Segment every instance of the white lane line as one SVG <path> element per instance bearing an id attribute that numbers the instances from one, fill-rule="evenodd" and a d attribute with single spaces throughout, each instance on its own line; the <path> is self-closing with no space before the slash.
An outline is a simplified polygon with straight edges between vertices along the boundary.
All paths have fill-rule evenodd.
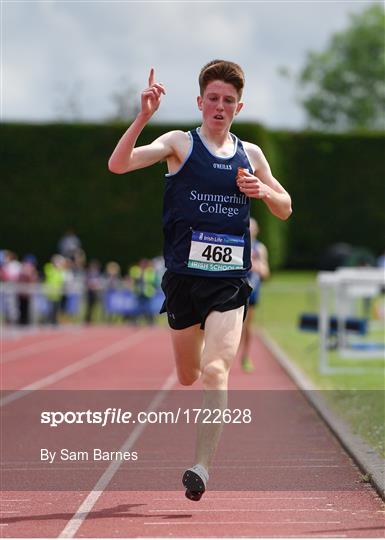
<path id="1" fill-rule="evenodd" d="M 236 508 L 226 509 L 219 509 L 215 508 L 215 512 L 288 512 L 299 512 L 303 511 L 310 512 L 314 511 L 321 512 L 319 511 L 330 512 L 338 512 L 338 510 L 330 509 L 309 508 L 301 509 L 292 508 L 288 509 L 274 509 L 276 508 L 268 509 L 240 509 Z M 178 512 L 185 511 L 187 508 L 180 508 L 178 509 L 154 509 L 148 511 L 150 512 Z M 213 509 L 189 509 L 189 512 L 213 512 Z"/>
<path id="2" fill-rule="evenodd" d="M 232 497 L 213 497 L 207 496 L 204 500 L 232 500 L 230 501 L 239 500 L 320 500 L 324 500 L 328 497 L 236 497 L 238 496 Z M 155 498 L 154 501 L 181 501 L 180 497 L 178 498 Z"/>
<path id="3" fill-rule="evenodd" d="M 12 511 L 0 510 L 0 514 L 3 514 L 8 513 L 6 514 L 13 513 L 19 513 L 19 511 Z"/>
<path id="4" fill-rule="evenodd" d="M 5 502 L 28 502 L 32 499 L 0 499 L 0 503 Z"/>
<path id="5" fill-rule="evenodd" d="M 163 459 L 163 460 L 140 458 L 140 461 L 146 463 L 146 467 L 150 468 L 151 464 L 154 463 L 159 465 L 159 463 L 173 463 L 176 467 L 180 467 L 187 466 L 186 459 Z M 253 462 L 248 462 L 255 464 L 256 467 L 259 467 L 258 462 L 261 461 L 262 464 L 265 463 L 264 460 L 254 460 Z M 214 465 L 218 468 L 222 468 L 226 466 L 223 465 Z M 33 461 L 29 462 L 30 461 L 23 461 L 23 463 L 34 463 Z M 246 461 L 239 461 L 244 464 L 249 463 Z M 165 464 L 164 466 L 166 469 L 167 467 Z M 220 461 L 216 462 L 220 464 Z M 270 462 L 273 460 L 269 460 Z"/>
<path id="6" fill-rule="evenodd" d="M 272 469 L 285 468 L 296 469 L 301 468 L 299 469 L 306 468 L 304 469 L 312 468 L 310 469 L 317 468 L 341 468 L 341 464 L 331 465 L 320 465 L 316 464 L 300 465 L 291 464 L 287 465 L 266 465 L 262 463 L 259 465 L 251 465 L 251 464 L 243 466 L 217 465 L 212 466 L 212 469 L 245 469 L 252 468 L 257 469 L 255 468 Z M 350 465 L 349 463 L 344 466 L 347 467 Z"/>
<path id="7" fill-rule="evenodd" d="M 174 471 L 180 469 L 180 467 L 176 465 L 173 465 L 169 467 L 135 467 L 135 471 Z M 236 467 L 239 470 L 262 469 L 266 468 L 261 465 L 256 467 Z M 320 465 L 313 466 L 309 465 L 309 467 L 300 467 L 302 468 L 311 469 L 328 468 Z M 11 470 L 20 471 L 25 469 L 25 467 L 15 467 L 11 466 L 6 469 Z M 64 467 L 50 467 L 49 470 L 51 471 L 58 470 L 63 471 L 67 469 Z M 94 467 L 81 467 L 83 468 L 76 467 L 76 471 L 91 469 Z M 222 467 L 212 466 L 213 469 L 230 469 L 235 467 Z M 46 467 L 38 467 L 34 470 L 46 470 Z M 4 465 L 13 464 L 14 462 L 10 461 L 8 462 L 4 462 L 3 461 Z M 286 469 L 296 469 L 299 467 L 283 467 Z M 68 470 L 74 470 L 68 467 L 67 466 Z M 334 465 L 330 467 L 334 467 Z"/>
<path id="8" fill-rule="evenodd" d="M 254 469 L 263 469 L 270 468 L 277 469 L 275 468 L 294 469 L 299 469 L 338 468 L 342 467 L 339 465 L 308 465 L 298 466 L 294 465 L 280 466 L 281 465 L 273 466 L 266 466 L 262 464 L 260 465 L 254 465 L 231 467 L 233 466 L 217 466 L 219 465 L 212 466 L 212 470 L 223 469 L 235 469 L 240 470 L 247 469 L 245 470 Z M 171 466 L 151 466 L 135 467 L 136 470 L 174 470 L 180 467 L 177 465 L 173 465 Z M 345 466 L 348 467 L 349 463 Z"/>
<path id="9" fill-rule="evenodd" d="M 204 521 L 200 522 L 196 521 L 191 521 L 187 522 L 185 521 L 177 522 L 179 521 L 167 522 L 144 522 L 144 525 L 186 525 L 190 526 L 203 525 L 225 525 L 225 526 L 230 524 L 235 525 L 245 524 L 262 525 L 271 525 L 284 526 L 293 524 L 320 525 L 334 525 L 341 524 L 341 521 L 285 521 L 280 522 L 260 521 Z M 215 509 L 211 511 L 215 514 Z"/>
<path id="10" fill-rule="evenodd" d="M 45 340 L 35 344 L 31 344 L 6 353 L 7 352 L 3 352 L 1 359 L 1 366 L 7 363 L 30 355 L 39 353 L 43 352 L 60 347 L 64 345 L 73 343 L 79 339 L 84 336 L 84 333 L 81 334 L 65 336 L 60 339 L 51 339 Z"/>
<path id="11" fill-rule="evenodd" d="M 313 533 L 313 535 L 313 537 L 311 533 L 307 534 L 286 534 L 284 535 L 286 536 L 269 534 L 269 538 L 346 538 L 347 534 L 317 534 L 316 537 Z M 252 536 L 251 536 L 248 538 L 256 538 Z M 242 536 L 241 537 L 241 538 L 245 538 L 247 537 Z"/>
<path id="12" fill-rule="evenodd" d="M 27 395 L 29 393 L 51 385 L 69 376 L 93 365 L 133 346 L 144 339 L 146 335 L 145 331 L 141 330 L 133 334 L 96 352 L 81 359 L 27 386 L 0 399 L 0 408 L 8 404 Z"/>
<path id="13" fill-rule="evenodd" d="M 331 458 L 292 458 L 288 457 L 278 458 L 271 458 L 269 455 L 269 458 L 237 459 L 220 459 L 216 460 L 216 464 L 227 463 L 250 463 L 252 464 L 260 462 L 265 463 L 268 461 L 269 463 L 278 462 L 286 462 L 297 461 L 304 462 L 309 461 L 332 462 L 336 462 L 336 459 Z M 166 459 L 158 458 L 144 458 L 140 460 L 149 463 L 153 462 L 160 463 L 164 462 L 167 463 L 171 461 L 170 458 Z M 187 460 L 183 459 L 173 459 L 172 462 L 185 464 Z"/>
<path id="14" fill-rule="evenodd" d="M 105 489 L 119 468 L 123 461 L 115 461 L 110 464 L 86 498 L 79 507 L 74 515 L 59 535 L 58 538 L 73 538 Z M 173 371 L 166 381 L 163 386 L 156 394 L 149 405 L 146 412 L 157 410 L 167 393 L 175 384 L 177 380 L 175 371 Z M 123 444 L 119 451 L 125 452 L 131 449 L 147 426 L 147 424 L 137 424 L 132 432 Z"/>

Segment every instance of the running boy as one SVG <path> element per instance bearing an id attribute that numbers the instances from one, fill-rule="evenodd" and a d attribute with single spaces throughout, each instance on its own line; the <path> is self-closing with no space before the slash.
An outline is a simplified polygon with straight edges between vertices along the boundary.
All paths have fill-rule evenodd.
<path id="1" fill-rule="evenodd" d="M 166 298 L 163 310 L 167 312 L 179 381 L 183 385 L 192 385 L 200 376 L 204 390 L 203 408 L 226 408 L 228 375 L 239 345 L 250 289 L 246 276 L 250 266 L 249 198 L 261 199 L 276 217 L 287 220 L 291 213 L 291 200 L 289 194 L 272 175 L 269 165 L 260 148 L 254 144 L 240 141 L 230 130 L 232 122 L 243 106 L 241 100 L 244 83 L 244 73 L 238 64 L 221 60 L 214 60 L 203 67 L 199 76 L 200 94 L 197 99 L 198 108 L 202 113 L 202 126 L 189 132 L 174 130 L 164 134 L 148 145 L 136 147 L 137 138 L 159 106 L 165 90 L 164 85 L 155 81 L 154 68 L 150 71 L 148 88 L 141 93 L 141 111 L 119 141 L 109 161 L 109 171 L 120 174 L 146 167 L 163 160 L 167 161 L 167 168 L 163 214 L 165 273 L 162 283 Z M 222 424 L 200 423 L 198 427 L 196 451 L 196 465 L 184 473 L 182 482 L 186 489 L 186 496 L 192 500 L 200 500 L 208 481 L 208 471 L 220 437 Z"/>
<path id="2" fill-rule="evenodd" d="M 240 345 L 241 357 L 241 364 L 242 368 L 245 373 L 251 373 L 254 369 L 252 361 L 250 357 L 250 350 L 251 330 L 253 321 L 255 306 L 258 304 L 261 284 L 261 282 L 269 277 L 270 273 L 268 258 L 268 254 L 266 246 L 257 239 L 259 228 L 257 221 L 251 217 L 250 222 L 251 252 L 251 268 L 248 275 L 249 282 L 253 290 L 250 295 L 247 313 L 243 326 Z"/>

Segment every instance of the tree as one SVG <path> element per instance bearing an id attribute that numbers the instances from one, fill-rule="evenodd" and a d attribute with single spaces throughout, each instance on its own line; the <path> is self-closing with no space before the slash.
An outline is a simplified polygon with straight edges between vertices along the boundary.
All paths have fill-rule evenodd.
<path id="1" fill-rule="evenodd" d="M 333 34 L 324 52 L 308 52 L 305 64 L 297 79 L 302 93 L 300 100 L 306 111 L 310 127 L 329 130 L 385 129 L 384 107 L 385 103 L 385 37 L 385 10 L 381 4 L 373 4 L 359 14 L 350 14 L 350 25 L 344 31 Z"/>
<path id="2" fill-rule="evenodd" d="M 133 120 L 140 110 L 140 105 L 137 88 L 127 81 L 126 77 L 122 77 L 119 83 L 119 89 L 114 91 L 110 96 L 110 98 L 113 104 L 113 111 L 107 119 L 113 121 L 128 121 Z"/>
<path id="3" fill-rule="evenodd" d="M 53 104 L 54 114 L 57 120 L 63 122 L 74 122 L 81 121 L 83 116 L 83 91 L 84 85 L 82 81 L 78 80 L 69 83 L 67 82 L 61 82 L 57 81 L 54 86 L 55 95 Z"/>

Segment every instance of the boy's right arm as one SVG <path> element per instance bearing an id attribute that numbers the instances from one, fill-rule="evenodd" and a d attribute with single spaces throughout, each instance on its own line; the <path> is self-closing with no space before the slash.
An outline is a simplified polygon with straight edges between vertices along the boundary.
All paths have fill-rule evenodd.
<path id="1" fill-rule="evenodd" d="M 149 87 L 141 93 L 141 111 L 119 141 L 109 160 L 108 165 L 110 171 L 117 174 L 122 174 L 137 169 L 143 168 L 165 159 L 173 153 L 173 147 L 172 143 L 175 132 L 170 132 L 161 136 L 150 144 L 135 148 L 136 141 L 143 129 L 159 106 L 161 97 L 165 92 L 163 85 L 155 82 L 153 67 L 150 72 L 149 81 Z"/>

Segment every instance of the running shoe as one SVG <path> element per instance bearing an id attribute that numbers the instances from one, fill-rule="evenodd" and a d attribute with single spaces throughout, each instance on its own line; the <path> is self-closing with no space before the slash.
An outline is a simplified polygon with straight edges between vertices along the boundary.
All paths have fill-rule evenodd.
<path id="1" fill-rule="evenodd" d="M 182 479 L 182 483 L 186 489 L 185 496 L 189 499 L 193 501 L 199 501 L 205 491 L 205 483 L 201 476 L 195 472 L 191 468 L 185 471 Z"/>

